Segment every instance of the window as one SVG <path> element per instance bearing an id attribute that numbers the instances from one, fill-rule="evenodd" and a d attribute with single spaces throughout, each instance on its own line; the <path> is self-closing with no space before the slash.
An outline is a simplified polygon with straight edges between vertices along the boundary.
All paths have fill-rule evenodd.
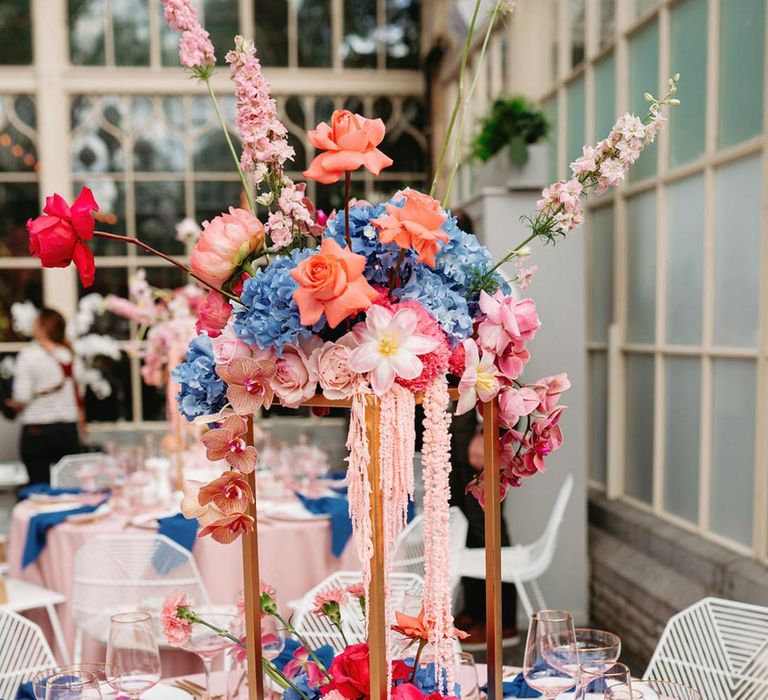
<path id="1" fill-rule="evenodd" d="M 0 65 L 20 65 L 32 63 L 31 15 L 30 8 L 30 0 L 4 0 L 0 5 Z"/>

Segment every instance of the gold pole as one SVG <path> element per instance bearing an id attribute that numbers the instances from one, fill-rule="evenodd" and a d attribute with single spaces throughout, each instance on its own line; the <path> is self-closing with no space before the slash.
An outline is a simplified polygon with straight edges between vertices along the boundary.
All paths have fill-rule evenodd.
<path id="1" fill-rule="evenodd" d="M 249 506 L 248 513 L 254 518 L 253 531 L 242 538 L 243 548 L 244 588 L 246 613 L 247 665 L 249 700 L 264 700 L 264 689 L 262 661 L 260 589 L 260 579 L 258 549 L 258 529 L 256 504 Z M 252 417 L 247 420 L 248 426 L 246 441 L 249 445 L 253 445 L 253 421 Z M 248 483 L 256 495 L 255 471 L 247 476 Z"/>
<path id="2" fill-rule="evenodd" d="M 374 699 L 385 700 L 387 695 L 386 639 L 387 635 L 385 609 L 385 601 L 383 531 L 383 515 L 382 492 L 379 477 L 379 427 L 380 405 L 378 398 L 369 395 L 366 400 L 366 425 L 370 458 L 368 471 L 371 490 L 371 521 L 373 545 L 373 552 L 370 563 L 371 577 L 367 609 L 368 615 L 368 633 L 370 676 L 370 697 Z"/>
<path id="3" fill-rule="evenodd" d="M 485 519 L 486 591 L 486 632 L 488 679 L 488 700 L 503 700 L 502 673 L 501 574 L 501 513 L 500 488 L 499 423 L 498 404 L 495 400 L 483 403 L 484 435 Z"/>

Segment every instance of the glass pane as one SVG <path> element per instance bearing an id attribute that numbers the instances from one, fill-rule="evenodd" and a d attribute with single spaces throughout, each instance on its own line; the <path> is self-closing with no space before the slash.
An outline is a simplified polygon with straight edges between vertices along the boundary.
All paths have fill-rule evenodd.
<path id="1" fill-rule="evenodd" d="M 165 388 L 148 385 L 142 381 L 142 419 L 146 421 L 163 421 L 167 420 L 167 397 Z"/>
<path id="2" fill-rule="evenodd" d="M 340 48 L 344 66 L 354 68 L 375 68 L 377 64 L 378 36 L 377 25 L 376 0 L 344 0 L 344 27 L 342 44 Z"/>
<path id="3" fill-rule="evenodd" d="M 288 66 L 288 5 L 287 0 L 255 0 L 255 18 L 254 41 L 263 64 L 267 66 Z"/>
<path id="4" fill-rule="evenodd" d="M 585 55 L 585 0 L 570 0 L 571 25 L 571 66 L 574 67 L 582 63 Z"/>
<path id="5" fill-rule="evenodd" d="M 600 5 L 600 48 L 604 47 L 614 39 L 615 27 L 616 0 L 601 0 Z"/>
<path id="6" fill-rule="evenodd" d="M 639 17 L 645 14 L 658 5 L 659 0 L 636 0 L 636 16 Z"/>
<path id="7" fill-rule="evenodd" d="M 69 30 L 70 60 L 73 65 L 105 65 L 105 5 L 104 0 L 69 0 Z"/>
<path id="8" fill-rule="evenodd" d="M 629 200 L 627 209 L 628 227 L 628 275 L 627 284 L 628 316 L 627 341 L 633 343 L 653 343 L 655 339 L 656 267 L 656 198 L 655 191 L 650 191 Z"/>
<path id="9" fill-rule="evenodd" d="M 567 103 L 566 166 L 582 155 L 582 147 L 585 141 L 585 79 L 581 77 L 569 84 L 566 95 Z"/>
<path id="10" fill-rule="evenodd" d="M 710 526 L 713 531 L 747 545 L 751 545 L 754 484 L 754 461 L 756 394 L 755 367 L 753 361 L 717 359 L 713 362 L 712 433 Z"/>
<path id="11" fill-rule="evenodd" d="M 211 219 L 225 211 L 231 206 L 240 207 L 244 206 L 242 188 L 239 180 L 230 182 L 195 182 L 195 213 L 194 217 L 198 223 Z"/>
<path id="12" fill-rule="evenodd" d="M 135 137 L 133 152 L 134 158 L 134 170 L 138 172 L 183 171 L 186 165 L 185 148 L 179 132 L 163 120 L 157 112 L 155 103 L 144 97 L 138 97 L 133 100 L 131 108 L 131 115 Z"/>
<path id="13" fill-rule="evenodd" d="M 543 106 L 549 125 L 549 129 L 547 137 L 548 147 L 548 182 L 555 182 L 558 178 L 558 165 L 557 161 L 558 155 L 558 101 L 556 95 L 545 102 Z"/>
<path id="14" fill-rule="evenodd" d="M 596 139 L 601 139 L 606 137 L 610 131 L 616 118 L 615 99 L 615 63 L 614 54 L 610 55 L 595 65 L 595 113 Z"/>
<path id="15" fill-rule="evenodd" d="M 205 28 L 209 32 L 211 40 L 214 44 L 218 65 L 226 65 L 225 55 L 234 45 L 233 37 L 238 33 L 238 0 L 205 0 L 204 8 Z"/>
<path id="16" fill-rule="evenodd" d="M 386 9 L 386 25 L 384 31 L 387 55 L 386 67 L 396 69 L 414 69 L 419 67 L 419 49 L 420 27 L 421 4 L 420 0 L 387 0 Z"/>
<path id="17" fill-rule="evenodd" d="M 694 523 L 698 522 L 699 482 L 699 452 L 701 385 L 701 362 L 699 358 L 679 357 L 668 357 L 666 361 L 666 403 L 664 493 L 664 510 Z"/>
<path id="18" fill-rule="evenodd" d="M 125 298 L 128 296 L 128 272 L 125 268 L 117 267 L 110 268 L 102 265 L 99 269 L 99 274 L 96 274 L 94 284 L 86 290 L 78 284 L 78 292 L 80 297 L 94 292 L 105 296 L 111 294 Z M 119 340 L 127 340 L 130 336 L 130 327 L 128 319 L 109 312 L 96 316 L 90 332 L 109 335 Z"/>
<path id="19" fill-rule="evenodd" d="M 137 237 L 158 249 L 170 254 L 181 254 L 185 251 L 183 244 L 175 239 L 175 225 L 184 218 L 184 187 L 182 182 L 136 182 L 135 188 L 136 224 Z"/>
<path id="20" fill-rule="evenodd" d="M 667 229 L 668 246 L 667 255 L 667 297 L 666 334 L 668 342 L 674 344 L 700 344 L 702 331 L 702 312 L 705 196 L 703 175 L 671 183 L 668 189 L 667 210 L 668 214 Z"/>
<path id="21" fill-rule="evenodd" d="M 704 152 L 706 103 L 707 37 L 707 0 L 686 0 L 671 6 L 671 62 L 672 70 L 687 77 L 681 81 L 679 94 L 682 103 L 670 111 L 670 166 L 676 166 L 702 156 Z"/>
<path id="22" fill-rule="evenodd" d="M 607 408 L 608 404 L 607 381 L 607 369 L 606 352 L 591 352 L 589 358 L 590 384 L 591 388 L 589 410 L 588 415 L 590 435 L 590 474 L 592 479 L 602 484 L 606 483 L 607 427 Z"/>
<path id="23" fill-rule="evenodd" d="M 0 182 L 0 257 L 18 256 L 23 257 L 29 257 L 29 237 L 26 230 L 26 223 L 29 218 L 33 218 L 39 215 L 39 192 L 37 183 L 20 183 Z M 0 276 L 8 274 L 4 270 Z M 7 298 L 0 294 L 0 298 Z"/>
<path id="24" fill-rule="evenodd" d="M 762 164 L 760 156 L 755 156 L 718 169 L 716 173 L 715 211 L 715 328 L 714 337 L 716 345 L 755 347 L 757 343 L 762 220 L 761 211 Z"/>
<path id="25" fill-rule="evenodd" d="M 14 303 L 30 301 L 37 306 L 42 306 L 42 269 L 3 269 L 0 275 L 0 342 L 25 341 L 26 337 L 14 331 L 12 325 L 11 307 Z"/>
<path id="26" fill-rule="evenodd" d="M 127 231 L 125 216 L 125 188 L 122 181 L 101 178 L 96 180 L 78 181 L 73 182 L 74 191 L 79 192 L 83 184 L 87 186 L 92 190 L 100 209 L 97 215 L 97 226 L 99 230 L 126 235 Z M 90 245 L 96 256 L 103 256 L 126 255 L 129 247 L 118 241 L 112 241 L 94 237 Z"/>
<path id="27" fill-rule="evenodd" d="M 210 131 L 203 133 L 193 141 L 194 155 L 194 167 L 195 171 L 212 172 L 232 172 L 234 168 L 234 162 L 223 133 L 220 127 L 216 127 Z M 238 140 L 236 134 L 230 133 L 233 143 L 237 144 Z"/>
<path id="28" fill-rule="evenodd" d="M 4 0 L 0 5 L 0 65 L 15 65 L 30 64 L 32 60 L 31 25 L 30 0 Z"/>
<path id="29" fill-rule="evenodd" d="M 148 0 L 111 0 L 111 10 L 113 25 L 115 60 L 116 65 L 125 65 L 130 66 L 149 65 L 149 50 L 150 38 Z"/>
<path id="30" fill-rule="evenodd" d="M 641 117 L 647 113 L 647 104 L 642 96 L 647 92 L 657 93 L 659 82 L 659 39 L 658 22 L 654 21 L 651 25 L 644 28 L 632 37 L 630 41 L 630 68 L 629 95 L 631 111 Z M 641 156 L 630 170 L 630 178 L 633 182 L 656 174 L 657 153 L 657 143 L 645 147 Z"/>
<path id="31" fill-rule="evenodd" d="M 719 131 L 718 142 L 721 147 L 729 146 L 756 135 L 762 131 L 763 111 L 765 25 L 765 0 L 740 0 L 737 11 L 728 3 L 721 4 L 720 27 Z"/>
<path id="32" fill-rule="evenodd" d="M 298 43 L 298 58 L 300 66 L 315 67 L 329 67 L 332 63 L 332 25 L 330 0 L 298 0 L 298 24 L 301 34 L 301 39 Z"/>
<path id="33" fill-rule="evenodd" d="M 590 255 L 588 276 L 590 288 L 589 321 L 589 340 L 607 342 L 608 330 L 613 318 L 613 264 L 614 244 L 613 233 L 614 223 L 613 219 L 614 209 L 613 204 L 593 210 L 590 215 Z"/>
<path id="34" fill-rule="evenodd" d="M 132 420 L 132 412 L 130 359 L 127 353 L 122 353 L 120 359 L 116 361 L 109 358 L 100 357 L 98 361 L 98 368 L 102 376 L 110 384 L 111 392 L 107 397 L 100 399 L 89 389 L 86 390 L 85 403 L 85 409 L 88 422 L 114 422 L 120 420 Z"/>
<path id="35" fill-rule="evenodd" d="M 625 493 L 647 503 L 652 502 L 653 480 L 654 408 L 654 357 L 650 355 L 628 355 L 626 359 L 625 440 Z"/>

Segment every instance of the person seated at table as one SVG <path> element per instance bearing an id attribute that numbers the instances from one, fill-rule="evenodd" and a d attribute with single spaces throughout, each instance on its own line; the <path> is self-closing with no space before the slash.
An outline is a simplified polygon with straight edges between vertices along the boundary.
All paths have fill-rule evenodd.
<path id="1" fill-rule="evenodd" d="M 82 376 L 83 368 L 66 336 L 66 321 L 59 312 L 49 308 L 42 308 L 33 325 L 33 342 L 19 353 L 16 364 L 13 385 L 13 398 L 7 401 L 17 412 L 22 425 L 20 448 L 21 458 L 27 469 L 30 484 L 50 482 L 50 466 L 64 456 L 81 452 L 79 427 L 84 429 L 85 424 L 78 378 Z"/>
<path id="2" fill-rule="evenodd" d="M 467 518 L 469 525 L 466 544 L 470 548 L 483 548 L 485 544 L 485 531 L 484 512 L 474 496 L 466 492 L 466 488 L 476 474 L 484 468 L 484 447 L 482 431 L 478 429 L 476 413 L 472 411 L 461 416 L 454 417 L 451 430 L 452 438 L 451 504 L 459 507 Z M 464 607 L 455 620 L 456 627 L 469 633 L 469 637 L 462 642 L 462 647 L 470 651 L 484 649 L 486 641 L 486 622 L 485 583 L 484 579 L 462 578 Z M 517 596 L 514 584 L 502 583 L 502 634 L 504 647 L 515 645 L 519 640 L 516 622 L 517 614 Z M 502 507 L 501 546 L 507 546 L 511 544 L 506 518 Z"/>

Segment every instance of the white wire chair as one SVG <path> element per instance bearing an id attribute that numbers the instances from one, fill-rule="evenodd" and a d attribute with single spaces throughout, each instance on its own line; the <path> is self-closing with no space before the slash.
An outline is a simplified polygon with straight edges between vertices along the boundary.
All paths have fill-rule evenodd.
<path id="1" fill-rule="evenodd" d="M 56 665 L 56 660 L 41 630 L 36 624 L 9 610 L 0 610 L 0 698 L 14 699 L 21 684 L 31 679 L 38 671 Z"/>
<path id="2" fill-rule="evenodd" d="M 306 639 L 313 649 L 329 644 L 337 654 L 347 646 L 344 637 L 325 615 L 313 613 L 313 600 L 320 593 L 336 589 L 343 589 L 350 585 L 362 582 L 362 573 L 344 571 L 332 574 L 312 589 L 301 599 L 295 618 L 295 627 Z M 392 599 L 395 610 L 404 610 L 407 596 L 411 596 L 420 604 L 423 591 L 423 577 L 412 573 L 391 573 L 390 580 Z M 348 596 L 347 601 L 341 606 L 342 626 L 347 642 L 351 644 L 364 641 L 366 637 L 365 620 L 357 599 Z M 415 615 L 419 611 L 407 610 Z"/>
<path id="3" fill-rule="evenodd" d="M 515 584 L 522 605 L 529 616 L 533 611 L 531 600 L 524 584 L 529 583 L 532 589 L 539 609 L 546 609 L 547 607 L 537 580 L 546 572 L 551 564 L 556 547 L 557 537 L 564 514 L 573 489 L 573 476 L 569 475 L 562 486 L 556 500 L 548 522 L 542 535 L 534 542 L 528 545 L 516 545 L 502 548 L 502 581 Z M 462 577 L 485 579 L 485 550 L 481 548 L 465 548 L 462 554 L 459 571 Z"/>
<path id="4" fill-rule="evenodd" d="M 672 617 L 667 623 L 644 676 L 648 680 L 669 680 L 695 687 L 706 700 L 763 700 L 768 697 L 768 608 L 730 600 L 707 597 Z"/>
<path id="5" fill-rule="evenodd" d="M 403 530 L 398 538 L 393 555 L 393 571 L 417 574 L 423 579 L 425 572 L 424 536 L 424 514 L 418 514 Z M 464 515 L 458 507 L 454 506 L 450 508 L 450 518 L 449 523 L 450 533 L 451 565 L 450 578 L 452 590 L 457 591 L 461 575 L 459 571 L 468 531 L 468 521 Z"/>
<path id="6" fill-rule="evenodd" d="M 161 534 L 118 534 L 99 536 L 87 542 L 76 553 L 72 606 L 77 628 L 74 655 L 75 662 L 81 661 L 84 634 L 104 644 L 107 640 L 110 617 L 118 612 L 140 610 L 149 612 L 154 616 L 159 634 L 159 614 L 166 597 L 175 590 L 183 590 L 193 606 L 208 605 L 209 597 L 191 552 Z"/>
<path id="7" fill-rule="evenodd" d="M 52 466 L 50 479 L 52 488 L 87 488 L 93 490 L 105 488 L 114 484 L 118 474 L 118 466 L 116 461 L 110 456 L 103 453 L 85 453 L 65 456 Z"/>

